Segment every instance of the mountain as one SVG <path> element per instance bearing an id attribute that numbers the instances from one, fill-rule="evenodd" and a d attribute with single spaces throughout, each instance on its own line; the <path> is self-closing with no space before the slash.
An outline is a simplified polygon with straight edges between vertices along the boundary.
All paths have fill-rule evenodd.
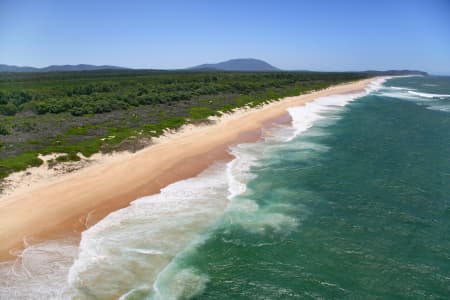
<path id="1" fill-rule="evenodd" d="M 41 68 L 41 71 L 46 72 L 51 72 L 72 71 L 86 71 L 96 70 L 117 69 L 127 69 L 127 68 L 115 66 L 105 65 L 99 65 L 101 66 L 94 65 L 81 64 L 77 65 L 54 65 L 43 68 Z"/>
<path id="2" fill-rule="evenodd" d="M 123 67 L 104 65 L 99 66 L 93 65 L 82 64 L 74 65 L 53 65 L 46 67 L 40 68 L 24 66 L 19 66 L 0 64 L 0 72 L 54 72 L 77 71 L 88 71 L 95 70 L 118 69 L 128 69 Z"/>
<path id="3" fill-rule="evenodd" d="M 35 71 L 39 69 L 33 67 L 19 66 L 10 65 L 0 64 L 0 72 L 37 72 Z"/>
<path id="4" fill-rule="evenodd" d="M 281 70 L 271 65 L 264 61 L 257 59 L 248 58 L 244 59 L 233 59 L 226 61 L 213 64 L 204 64 L 188 68 L 190 70 L 208 70 L 231 71 L 279 71 Z"/>

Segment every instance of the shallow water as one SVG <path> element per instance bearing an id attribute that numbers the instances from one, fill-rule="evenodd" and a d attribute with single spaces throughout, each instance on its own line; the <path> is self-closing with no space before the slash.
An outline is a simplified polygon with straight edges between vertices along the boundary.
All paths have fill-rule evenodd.
<path id="1" fill-rule="evenodd" d="M 160 194 L 136 200 L 131 206 L 115 212 L 83 233 L 80 247 L 73 241 L 53 241 L 29 247 L 17 262 L 0 265 L 0 298 L 60 299 L 248 299 L 360 298 L 369 299 L 444 299 L 450 297 L 450 166 L 450 79 L 442 77 L 408 77 L 374 82 L 366 93 L 325 97 L 307 105 L 289 110 L 293 120 L 292 126 L 279 126 L 258 143 L 236 145 L 230 150 L 236 158 L 228 164 L 216 164 L 197 177 L 175 183 L 165 188 Z"/>

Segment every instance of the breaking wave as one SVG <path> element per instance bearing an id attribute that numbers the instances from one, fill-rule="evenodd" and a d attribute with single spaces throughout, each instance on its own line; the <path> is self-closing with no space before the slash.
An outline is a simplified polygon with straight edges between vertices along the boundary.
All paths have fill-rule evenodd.
<path id="1" fill-rule="evenodd" d="M 410 101 L 427 108 L 433 110 L 437 110 L 446 112 L 450 112 L 450 94 L 442 94 L 423 92 L 413 88 L 392 86 L 386 86 L 379 90 L 377 94 L 388 97 L 398 99 Z"/>

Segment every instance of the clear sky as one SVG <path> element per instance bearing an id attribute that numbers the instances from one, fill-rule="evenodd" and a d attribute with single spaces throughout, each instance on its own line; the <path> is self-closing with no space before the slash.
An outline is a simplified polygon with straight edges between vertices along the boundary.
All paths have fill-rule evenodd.
<path id="1" fill-rule="evenodd" d="M 131 67 L 162 68 L 166 69 L 187 67 L 208 62 L 216 62 L 233 58 L 259 58 L 283 69 L 338 70 L 390 69 L 399 68 L 420 69 L 437 74 L 450 74 L 450 0 L 344 0 L 340 1 L 310 0 L 222 0 L 164 0 L 160 1 L 66 0 L 0 0 L 0 63 L 18 65 L 45 66 L 53 64 L 105 64 Z"/>

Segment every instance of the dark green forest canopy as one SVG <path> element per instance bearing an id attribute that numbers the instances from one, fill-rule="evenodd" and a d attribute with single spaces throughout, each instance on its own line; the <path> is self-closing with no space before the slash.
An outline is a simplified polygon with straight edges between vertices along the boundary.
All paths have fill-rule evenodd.
<path id="1" fill-rule="evenodd" d="M 88 156 L 98 151 L 135 150 L 142 147 L 143 141 L 162 134 L 164 129 L 176 129 L 188 122 L 198 122 L 207 121 L 208 117 L 221 114 L 243 106 L 256 106 L 288 96 L 298 95 L 313 90 L 322 89 L 334 84 L 369 77 L 363 73 L 276 72 L 206 72 L 131 70 L 104 70 L 98 71 L 31 73 L 0 73 L 0 179 L 15 171 L 24 169 L 30 165 L 38 165 L 42 163 L 37 157 L 39 153 L 44 154 L 56 152 L 68 154 L 61 161 L 79 159 L 78 153 Z"/>

